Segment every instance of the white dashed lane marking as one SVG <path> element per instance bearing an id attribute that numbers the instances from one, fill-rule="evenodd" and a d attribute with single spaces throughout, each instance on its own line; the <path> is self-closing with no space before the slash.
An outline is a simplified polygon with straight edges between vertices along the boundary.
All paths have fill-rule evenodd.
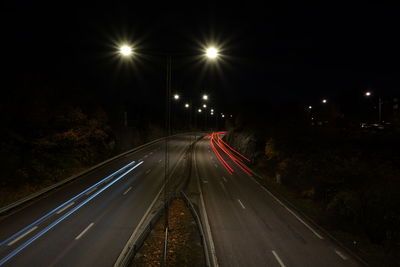
<path id="1" fill-rule="evenodd" d="M 75 239 L 75 240 L 79 240 L 90 228 L 95 224 L 93 223 L 89 224 Z"/>
<path id="2" fill-rule="evenodd" d="M 133 187 L 129 187 L 123 194 L 124 195 L 126 195 L 132 188 Z"/>

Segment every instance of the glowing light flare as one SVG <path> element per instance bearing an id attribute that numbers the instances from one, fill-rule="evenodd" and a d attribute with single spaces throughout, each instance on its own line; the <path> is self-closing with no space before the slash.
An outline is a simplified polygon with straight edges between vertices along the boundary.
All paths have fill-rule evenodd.
<path id="1" fill-rule="evenodd" d="M 190 105 L 187 103 L 185 104 L 185 108 L 189 108 Z"/>
<path id="2" fill-rule="evenodd" d="M 372 93 L 368 91 L 366 93 L 365 91 L 365 96 L 367 96 L 367 97 L 372 95 Z"/>
<path id="3" fill-rule="evenodd" d="M 173 98 L 176 100 L 179 100 L 180 96 L 178 94 L 174 94 Z"/>
<path id="4" fill-rule="evenodd" d="M 126 57 L 132 55 L 133 53 L 132 47 L 128 45 L 122 45 L 119 50 L 119 51 L 121 55 Z"/>
<path id="5" fill-rule="evenodd" d="M 215 59 L 217 58 L 219 54 L 218 50 L 214 47 L 210 47 L 206 49 L 206 56 L 210 59 Z"/>

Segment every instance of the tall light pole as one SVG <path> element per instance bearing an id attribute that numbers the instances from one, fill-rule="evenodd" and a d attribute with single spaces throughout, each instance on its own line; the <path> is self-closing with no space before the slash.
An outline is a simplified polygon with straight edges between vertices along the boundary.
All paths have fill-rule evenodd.
<path id="1" fill-rule="evenodd" d="M 166 131 L 165 144 L 165 161 L 164 184 L 164 200 L 165 222 L 165 230 L 168 231 L 168 207 L 167 203 L 168 199 L 168 195 L 167 191 L 169 176 L 169 137 L 171 134 L 171 92 L 172 60 L 172 56 L 169 54 L 163 54 L 163 56 L 166 56 L 166 101 L 165 124 Z M 120 55 L 124 57 L 131 57 L 133 54 L 133 49 L 129 44 L 125 44 L 120 46 L 119 51 Z M 217 48 L 213 47 L 208 47 L 210 48 L 205 49 L 204 54 L 208 59 L 214 60 L 218 58 L 219 52 Z M 174 95 L 174 99 L 177 100 L 179 99 L 179 95 Z M 203 100 L 208 100 L 208 96 L 204 95 L 205 99 Z"/>

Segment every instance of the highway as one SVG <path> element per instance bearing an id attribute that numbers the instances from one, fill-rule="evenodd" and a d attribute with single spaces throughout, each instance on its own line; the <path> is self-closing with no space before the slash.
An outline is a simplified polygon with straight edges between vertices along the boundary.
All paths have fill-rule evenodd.
<path id="1" fill-rule="evenodd" d="M 156 196 L 160 194 L 164 180 L 165 142 L 161 141 L 144 147 L 109 163 L 57 189 L 34 201 L 28 205 L 0 218 L 0 266 L 112 266 L 118 257 L 129 238 L 151 205 Z M 171 171 L 174 166 L 183 156 L 186 149 L 194 137 L 187 135 L 178 135 L 170 138 L 169 149 Z"/>
<path id="2" fill-rule="evenodd" d="M 215 251 L 214 264 L 221 266 L 278 266 L 282 267 L 299 266 L 315 267 L 324 266 L 359 266 L 358 262 L 345 252 L 345 250 L 337 245 L 303 218 L 285 205 L 268 191 L 256 182 L 250 169 L 241 163 L 247 160 L 230 149 L 229 146 L 219 139 L 219 135 L 213 135 L 198 142 L 195 148 L 195 161 L 199 190 L 202 194 L 205 210 L 205 215 L 209 225 L 210 234 Z"/>

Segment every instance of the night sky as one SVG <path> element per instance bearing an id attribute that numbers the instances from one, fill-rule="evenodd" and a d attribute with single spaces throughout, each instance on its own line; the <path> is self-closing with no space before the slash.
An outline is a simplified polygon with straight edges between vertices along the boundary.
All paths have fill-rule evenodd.
<path id="1" fill-rule="evenodd" d="M 165 79 L 165 57 L 157 54 L 173 54 L 172 89 L 194 102 L 203 92 L 209 93 L 217 109 L 233 112 L 240 107 L 298 101 L 305 104 L 318 102 L 322 97 L 352 101 L 368 88 L 383 95 L 398 95 L 400 54 L 399 27 L 399 10 L 389 5 L 360 2 L 335 2 L 331 4 L 289 2 L 277 1 L 281 4 L 249 2 L 251 1 L 217 3 L 200 1 L 180 3 L 146 1 L 125 3 L 111 1 L 107 4 L 88 4 L 66 1 L 61 5 L 58 1 L 37 3 L 37 1 L 10 1 L 1 8 L 2 62 L 3 87 L 5 92 L 4 101 L 12 91 L 18 90 L 19 98 L 40 93 L 49 101 L 57 101 L 67 95 L 72 98 L 81 98 L 111 106 L 121 105 L 125 109 L 140 110 L 141 114 L 162 112 L 164 107 Z M 121 61 L 114 51 L 120 42 L 132 42 L 140 55 L 131 61 Z M 221 48 L 222 59 L 214 64 L 208 64 L 199 58 L 202 47 L 208 44 L 213 44 Z M 40 92 L 42 85 L 49 85 L 47 91 Z"/>

